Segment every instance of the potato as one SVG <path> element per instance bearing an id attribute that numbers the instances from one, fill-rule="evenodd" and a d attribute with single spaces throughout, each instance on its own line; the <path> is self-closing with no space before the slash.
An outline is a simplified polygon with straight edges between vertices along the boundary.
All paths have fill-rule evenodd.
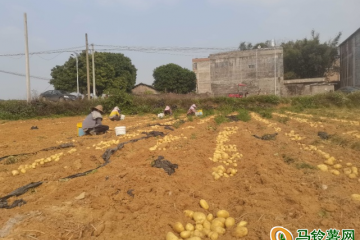
<path id="1" fill-rule="evenodd" d="M 214 229 L 210 229 L 214 232 L 218 232 L 217 233 L 222 235 L 225 234 L 226 230 L 224 228 L 217 226 L 217 227 L 212 228 Z"/>
<path id="2" fill-rule="evenodd" d="M 203 226 L 202 224 L 196 224 L 195 227 L 196 230 L 202 231 L 204 227 Z M 206 219 L 205 221 L 207 221 Z"/>
<path id="3" fill-rule="evenodd" d="M 356 167 L 351 167 L 352 171 L 352 173 L 355 173 L 353 174 L 358 175 L 358 168 Z"/>
<path id="4" fill-rule="evenodd" d="M 188 231 L 193 231 L 194 230 L 194 226 L 190 223 L 188 223 L 185 225 L 185 229 Z"/>
<path id="5" fill-rule="evenodd" d="M 203 240 L 199 237 L 195 236 L 195 237 L 188 238 L 188 240 Z"/>
<path id="6" fill-rule="evenodd" d="M 209 208 L 209 206 L 207 202 L 203 199 L 201 199 L 200 202 L 201 207 L 205 209 L 206 210 L 210 209 Z"/>
<path id="7" fill-rule="evenodd" d="M 245 221 L 240 221 L 240 223 L 236 226 L 239 227 L 243 227 L 247 226 L 248 223 Z"/>
<path id="8" fill-rule="evenodd" d="M 193 234 L 193 236 L 202 238 L 205 237 L 204 233 L 203 232 L 199 230 L 195 230 Z"/>
<path id="9" fill-rule="evenodd" d="M 248 229 L 245 227 L 236 227 L 232 233 L 233 236 L 236 237 L 240 238 L 246 236 L 248 233 Z"/>
<path id="10" fill-rule="evenodd" d="M 349 168 L 344 168 L 343 170 L 346 175 L 348 175 L 352 173 L 352 170 Z"/>
<path id="11" fill-rule="evenodd" d="M 20 172 L 25 174 L 26 173 L 26 169 L 24 168 L 23 167 L 20 171 Z"/>
<path id="12" fill-rule="evenodd" d="M 217 220 L 223 223 L 224 225 L 226 220 L 226 219 L 222 217 L 218 217 L 218 218 L 213 219 L 216 220 Z"/>
<path id="13" fill-rule="evenodd" d="M 347 176 L 352 179 L 354 179 L 358 177 L 354 174 L 352 173 Z"/>
<path id="14" fill-rule="evenodd" d="M 216 215 L 218 216 L 216 217 L 228 218 L 229 216 L 229 212 L 225 210 L 219 210 Z"/>
<path id="15" fill-rule="evenodd" d="M 341 169 L 342 167 L 342 165 L 340 164 L 336 164 L 332 167 L 336 169 Z"/>
<path id="16" fill-rule="evenodd" d="M 13 177 L 14 176 L 19 174 L 19 171 L 17 170 L 13 170 L 12 173 Z"/>
<path id="17" fill-rule="evenodd" d="M 194 212 L 190 210 L 186 210 L 184 211 L 185 215 L 186 216 L 192 218 L 193 218 L 193 216 Z"/>
<path id="18" fill-rule="evenodd" d="M 190 237 L 191 236 L 191 232 L 189 231 L 184 231 L 180 233 L 180 237 L 184 239 L 186 239 Z"/>
<path id="19" fill-rule="evenodd" d="M 212 230 L 208 229 L 205 228 L 201 231 L 205 234 L 204 235 L 208 236 L 211 231 Z"/>
<path id="20" fill-rule="evenodd" d="M 203 228 L 206 229 L 210 229 L 211 227 L 211 223 L 207 220 L 205 220 L 203 224 Z"/>
<path id="21" fill-rule="evenodd" d="M 353 194 L 352 193 L 351 198 L 356 201 L 360 201 L 360 194 Z"/>
<path id="22" fill-rule="evenodd" d="M 317 165 L 318 169 L 319 169 L 324 172 L 327 172 L 328 171 L 328 167 L 324 164 L 319 164 L 321 165 Z"/>
<path id="23" fill-rule="evenodd" d="M 202 224 L 206 219 L 206 215 L 204 213 L 198 212 L 194 212 L 193 216 L 193 220 L 194 219 L 196 223 Z"/>
<path id="24" fill-rule="evenodd" d="M 209 232 L 211 233 L 207 236 L 212 240 L 217 240 L 219 236 L 220 235 L 216 232 Z"/>
<path id="25" fill-rule="evenodd" d="M 172 232 L 168 232 L 166 236 L 166 240 L 179 240 L 177 236 L 173 233 Z"/>
<path id="26" fill-rule="evenodd" d="M 209 222 L 213 220 L 214 219 L 213 214 L 208 214 L 207 217 L 207 219 Z"/>
<path id="27" fill-rule="evenodd" d="M 338 170 L 330 170 L 330 174 L 331 173 L 337 176 L 341 174 L 340 173 Z"/>
<path id="28" fill-rule="evenodd" d="M 174 224 L 172 225 L 174 226 L 172 226 L 175 232 L 180 233 L 184 231 L 185 230 L 183 225 L 181 224 L 183 223 L 177 222 Z"/>
<path id="29" fill-rule="evenodd" d="M 217 226 L 221 227 L 224 227 L 225 226 L 224 223 L 223 223 L 219 220 L 218 219 L 214 219 L 211 223 L 211 228 L 210 229 L 214 228 L 215 227 L 219 227 Z"/>
<path id="30" fill-rule="evenodd" d="M 231 217 L 228 217 L 225 222 L 226 229 L 227 228 L 229 228 L 235 225 L 235 219 Z"/>

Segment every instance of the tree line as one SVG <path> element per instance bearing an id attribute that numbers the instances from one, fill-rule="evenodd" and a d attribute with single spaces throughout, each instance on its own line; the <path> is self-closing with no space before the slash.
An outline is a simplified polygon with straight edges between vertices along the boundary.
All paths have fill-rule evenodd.
<path id="1" fill-rule="evenodd" d="M 319 34 L 312 30 L 311 37 L 293 41 L 284 42 L 279 45 L 283 48 L 284 58 L 284 79 L 310 78 L 323 77 L 328 68 L 332 68 L 338 56 L 337 48 L 342 33 L 337 34 L 334 38 L 326 42 L 321 43 Z M 95 61 L 96 69 L 95 73 L 97 96 L 105 93 L 109 93 L 113 90 L 127 92 L 131 92 L 136 82 L 137 70 L 129 58 L 120 53 L 95 52 Z M 153 85 L 156 90 L 163 92 L 188 93 L 195 90 L 196 86 L 196 76 L 194 72 L 175 64 L 172 63 L 160 66 L 154 69 L 153 74 L 154 80 Z M 73 92 L 76 90 L 76 59 L 71 57 L 62 65 L 55 66 L 51 71 L 52 78 L 49 82 L 57 89 Z M 78 56 L 79 83 L 80 93 L 87 93 L 86 57 L 85 50 Z M 271 40 L 254 44 L 245 42 L 241 42 L 238 49 L 242 51 L 260 48 L 272 48 Z M 90 66 L 90 72 L 92 73 L 92 66 Z M 90 81 L 91 87 L 92 90 L 92 81 Z"/>

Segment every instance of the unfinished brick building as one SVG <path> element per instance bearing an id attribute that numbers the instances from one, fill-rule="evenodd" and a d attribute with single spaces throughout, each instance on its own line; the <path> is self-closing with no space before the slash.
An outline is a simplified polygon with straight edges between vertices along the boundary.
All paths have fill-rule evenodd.
<path id="1" fill-rule="evenodd" d="M 247 84 L 247 89 L 250 95 L 261 94 L 272 94 L 281 95 L 281 87 L 283 84 L 283 49 L 278 47 L 274 48 L 258 49 L 251 50 L 226 52 L 223 53 L 212 54 L 207 58 L 197 59 L 193 59 L 193 70 L 197 77 L 197 93 L 211 93 L 216 96 L 225 96 L 231 93 L 236 93 L 238 90 L 238 83 Z"/>

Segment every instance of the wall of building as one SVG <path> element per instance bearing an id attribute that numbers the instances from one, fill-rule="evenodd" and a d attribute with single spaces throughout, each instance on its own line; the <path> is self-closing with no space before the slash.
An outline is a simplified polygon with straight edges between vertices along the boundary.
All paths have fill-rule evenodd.
<path id="1" fill-rule="evenodd" d="M 144 85 L 140 85 L 132 89 L 132 93 L 135 94 L 147 94 L 145 93 L 153 94 L 157 94 L 159 93 L 155 90 L 151 88 Z"/>
<path id="2" fill-rule="evenodd" d="M 197 85 L 196 89 L 197 93 L 201 94 L 204 93 L 212 93 L 211 85 L 210 72 L 210 59 L 206 58 L 202 59 L 193 59 L 193 70 L 196 75 L 197 81 Z"/>
<path id="3" fill-rule="evenodd" d="M 360 29 L 359 29 L 339 46 L 340 52 L 340 87 L 347 86 L 360 86 Z"/>
<path id="4" fill-rule="evenodd" d="M 246 84 L 250 95 L 259 93 L 264 94 L 275 94 L 275 81 L 276 83 L 276 91 L 278 95 L 282 93 L 280 87 L 283 83 L 283 52 L 282 48 L 277 48 L 275 49 L 261 49 L 242 51 L 237 51 L 215 54 L 210 55 L 210 75 L 212 92 L 217 96 L 237 92 L 237 85 L 240 83 Z M 275 75 L 275 65 L 276 67 L 276 78 Z"/>
<path id="5" fill-rule="evenodd" d="M 334 85 L 332 84 L 315 84 L 299 83 L 295 83 L 293 84 L 284 84 L 283 91 L 283 96 L 287 97 L 291 96 L 306 95 L 312 95 L 325 93 L 329 92 L 334 91 Z"/>

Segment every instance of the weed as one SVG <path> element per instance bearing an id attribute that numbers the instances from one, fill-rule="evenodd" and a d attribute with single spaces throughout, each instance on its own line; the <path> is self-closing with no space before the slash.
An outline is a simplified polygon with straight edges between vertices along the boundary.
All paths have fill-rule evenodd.
<path id="1" fill-rule="evenodd" d="M 247 122 L 251 120 L 251 117 L 249 113 L 246 109 L 240 109 L 239 111 L 238 109 L 238 114 L 237 116 L 238 120 L 245 122 Z"/>
<path id="2" fill-rule="evenodd" d="M 330 139 L 330 140 L 333 144 L 338 145 L 344 147 L 348 146 L 350 141 L 336 134 L 335 134 L 331 136 Z"/>
<path id="3" fill-rule="evenodd" d="M 283 158 L 285 163 L 290 164 L 294 163 L 295 161 L 296 160 L 290 157 L 285 155 L 282 155 Z"/>
<path id="4" fill-rule="evenodd" d="M 174 128 L 178 129 L 181 125 L 185 123 L 185 121 L 181 120 L 177 120 L 173 125 Z"/>
<path id="5" fill-rule="evenodd" d="M 196 139 L 197 137 L 195 133 L 192 133 L 190 138 L 192 139 Z"/>
<path id="6" fill-rule="evenodd" d="M 275 119 L 278 121 L 278 122 L 286 125 L 287 123 L 290 119 L 289 117 L 279 117 Z"/>
<path id="7" fill-rule="evenodd" d="M 315 169 L 315 168 L 314 166 L 304 162 L 298 162 L 300 163 L 296 163 L 296 168 L 299 169 Z"/>
<path id="8" fill-rule="evenodd" d="M 5 165 L 8 165 L 17 163 L 19 160 L 20 159 L 14 156 L 9 156 L 4 162 Z"/>
<path id="9" fill-rule="evenodd" d="M 218 130 L 217 129 L 217 128 L 218 127 L 214 126 L 209 125 L 208 127 L 207 125 L 207 130 L 211 131 L 209 130 L 214 131 Z"/>
<path id="10" fill-rule="evenodd" d="M 188 115 L 187 117 L 188 121 L 192 122 L 193 120 L 193 116 L 192 115 Z"/>
<path id="11" fill-rule="evenodd" d="M 327 218 L 329 216 L 329 212 L 325 211 L 327 210 L 321 209 L 318 214 L 321 218 Z"/>
<path id="12" fill-rule="evenodd" d="M 225 115 L 217 115 L 214 119 L 216 123 L 217 124 L 219 125 L 228 121 L 228 120 Z"/>

